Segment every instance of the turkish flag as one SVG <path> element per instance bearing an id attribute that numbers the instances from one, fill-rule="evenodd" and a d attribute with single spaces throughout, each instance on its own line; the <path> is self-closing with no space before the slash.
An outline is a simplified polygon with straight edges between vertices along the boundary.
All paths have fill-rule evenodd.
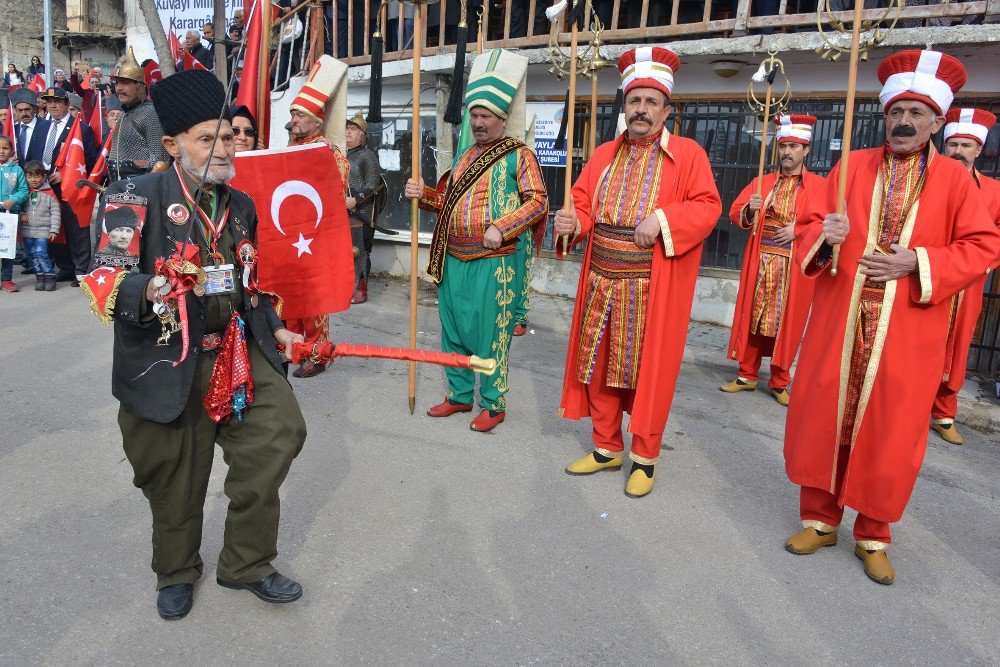
<path id="1" fill-rule="evenodd" d="M 108 135 L 102 147 L 102 149 L 93 169 L 89 175 L 88 180 L 93 183 L 98 184 L 102 183 L 105 177 L 108 173 L 108 164 L 107 159 L 109 155 L 115 130 L 111 130 Z"/>
<path id="2" fill-rule="evenodd" d="M 282 319 L 292 319 L 314 317 L 348 309 L 355 284 L 352 244 L 342 181 L 331 149 L 322 142 L 303 146 L 238 153 L 235 160 L 236 174 L 231 186 L 245 192 L 254 200 L 257 209 L 258 281 L 261 290 L 275 293 L 283 299 Z"/>
<path id="3" fill-rule="evenodd" d="M 182 57 L 184 70 L 189 70 L 198 69 L 209 70 L 203 64 L 193 57 L 191 53 L 185 50 Z"/>
<path id="4" fill-rule="evenodd" d="M 157 62 L 150 59 L 143 67 L 145 83 L 146 83 L 147 90 L 151 90 L 152 85 L 162 79 L 162 73 Z"/>
<path id="5" fill-rule="evenodd" d="M 95 101 L 89 122 L 89 124 L 94 134 L 95 138 L 99 139 L 103 134 L 103 96 L 99 94 L 94 95 Z"/>
<path id="6" fill-rule="evenodd" d="M 262 13 L 259 5 L 261 0 L 254 0 L 249 10 L 245 45 L 244 64 L 235 104 L 246 106 L 254 117 L 258 130 L 258 134 L 267 148 L 270 134 L 270 84 L 268 75 L 260 76 L 258 64 L 262 45 Z M 263 118 L 258 118 L 258 91 L 261 86 L 265 86 Z"/>
<path id="7" fill-rule="evenodd" d="M 3 135 L 8 136 L 12 144 L 13 150 L 12 155 L 17 155 L 17 144 L 16 135 L 14 131 L 14 127 L 16 120 L 13 103 L 9 99 L 8 108 L 8 119 L 3 128 Z"/>
<path id="8" fill-rule="evenodd" d="M 168 43 L 172 58 L 176 62 L 181 59 L 183 48 L 179 39 L 173 31 L 170 31 L 168 37 Z"/>
<path id="9" fill-rule="evenodd" d="M 82 137 L 82 119 L 76 119 L 54 165 L 61 175 L 61 187 L 62 199 L 70 205 L 76 215 L 80 227 L 89 227 L 96 198 L 96 191 L 90 188 L 77 186 L 77 180 L 87 178 L 86 162 Z"/>
<path id="10" fill-rule="evenodd" d="M 36 74 L 29 84 L 28 88 L 33 91 L 40 93 L 44 91 L 46 87 L 46 83 L 44 77 L 40 74 Z"/>

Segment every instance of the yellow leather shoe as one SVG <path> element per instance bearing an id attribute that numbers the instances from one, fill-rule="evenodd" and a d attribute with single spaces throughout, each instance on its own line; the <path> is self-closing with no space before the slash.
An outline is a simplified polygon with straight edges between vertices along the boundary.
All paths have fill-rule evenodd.
<path id="1" fill-rule="evenodd" d="M 889 560 L 885 549 L 878 550 L 870 553 L 859 545 L 856 545 L 855 554 L 864 564 L 864 569 L 865 573 L 869 578 L 877 583 L 884 585 L 891 585 L 894 580 L 894 570 Z"/>
<path id="2" fill-rule="evenodd" d="M 820 534 L 814 527 L 807 527 L 787 538 L 784 546 L 787 551 L 793 554 L 800 555 L 807 555 L 815 553 L 822 547 L 831 547 L 837 545 L 837 530 L 826 534 Z"/>
<path id="3" fill-rule="evenodd" d="M 608 461 L 602 463 L 597 461 L 592 452 L 585 456 L 576 460 L 566 467 L 565 472 L 571 475 L 589 475 L 602 470 L 616 470 L 621 468 L 622 464 L 622 460 L 621 456 L 612 458 Z"/>
<path id="4" fill-rule="evenodd" d="M 957 445 L 962 445 L 964 442 L 964 438 L 957 430 L 957 428 L 954 423 L 948 424 L 944 424 L 932 423 L 932 429 L 938 433 L 942 439 L 950 444 Z"/>
<path id="5" fill-rule="evenodd" d="M 776 390 L 772 389 L 770 392 L 771 394 L 776 400 L 778 404 L 787 407 L 790 401 L 790 392 L 786 389 Z"/>
<path id="6" fill-rule="evenodd" d="M 755 382 L 748 382 L 738 378 L 730 382 L 724 384 L 720 386 L 720 390 L 727 393 L 736 393 L 742 391 L 752 391 L 756 389 L 757 383 Z"/>
<path id="7" fill-rule="evenodd" d="M 634 470 L 631 474 L 628 480 L 624 491 L 627 496 L 634 498 L 640 498 L 650 493 L 653 487 L 655 479 L 655 470 L 652 477 L 647 477 L 645 473 L 641 470 Z"/>

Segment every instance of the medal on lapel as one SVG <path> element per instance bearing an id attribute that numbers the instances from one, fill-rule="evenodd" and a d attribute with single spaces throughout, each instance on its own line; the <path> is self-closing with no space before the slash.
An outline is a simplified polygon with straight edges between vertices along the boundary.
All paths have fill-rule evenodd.
<path id="1" fill-rule="evenodd" d="M 185 206 L 179 203 L 174 203 L 169 206 L 166 211 L 168 219 L 175 225 L 179 226 L 185 224 L 189 219 L 189 211 Z"/>

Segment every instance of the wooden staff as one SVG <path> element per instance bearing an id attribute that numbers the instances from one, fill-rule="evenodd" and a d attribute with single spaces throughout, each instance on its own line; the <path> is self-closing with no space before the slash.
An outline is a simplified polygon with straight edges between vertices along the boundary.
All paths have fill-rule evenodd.
<path id="1" fill-rule="evenodd" d="M 849 65 L 848 84 L 845 102 L 845 115 L 841 145 L 841 156 L 839 168 L 837 214 L 845 215 L 847 210 L 846 195 L 849 158 L 853 129 L 855 98 L 858 66 L 860 51 L 860 36 L 863 8 L 863 0 L 855 0 L 851 47 Z M 835 276 L 839 273 L 837 268 L 840 251 L 840 244 L 833 244 L 830 273 Z"/>
<path id="2" fill-rule="evenodd" d="M 272 18 L 272 6 L 270 1 L 258 0 L 257 11 L 261 12 L 261 24 L 260 36 L 261 42 L 256 65 L 258 73 L 258 85 L 257 89 L 256 112 L 257 126 L 263 130 L 267 130 L 268 126 L 264 122 L 267 117 L 267 113 L 270 91 L 270 86 L 268 80 L 270 45 Z M 263 139 L 265 147 L 268 143 L 269 136 Z"/>
<path id="3" fill-rule="evenodd" d="M 766 158 L 771 106 L 772 101 L 773 85 L 777 72 L 777 68 L 776 64 L 772 63 L 770 71 L 766 74 L 767 85 L 766 89 L 763 122 L 763 126 L 759 159 L 756 194 L 761 197 L 763 193 L 762 187 Z M 754 212 L 752 231 L 752 235 L 756 234 L 758 228 L 759 218 L 762 207 Z"/>
<path id="4" fill-rule="evenodd" d="M 569 74 L 569 88 L 566 125 L 566 162 L 564 180 L 564 203 L 562 207 L 566 210 L 570 210 L 572 203 L 572 179 L 575 105 L 576 87 L 576 72 L 578 41 L 578 34 L 577 21 L 573 19 L 571 29 L 571 40 Z M 562 240 L 562 257 L 565 258 L 568 252 L 570 235 L 563 235 Z M 572 17 L 574 7 L 576 2 L 584 0 L 572 0 L 568 15 Z"/>
<path id="5" fill-rule="evenodd" d="M 414 26 L 412 92 L 413 101 L 412 112 L 412 135 L 411 170 L 413 179 L 420 183 L 421 174 L 420 161 L 422 147 L 420 131 L 420 67 L 423 32 L 423 7 L 418 1 L 414 6 Z M 417 323 L 418 275 L 418 238 L 419 216 L 419 198 L 413 198 L 411 202 L 410 277 L 409 348 L 416 351 Z M 409 362 L 408 402 L 410 414 L 414 414 L 416 398 L 416 361 Z"/>
<path id="6" fill-rule="evenodd" d="M 593 69 L 591 76 L 592 89 L 591 92 L 590 127 L 588 156 L 592 156 L 596 148 L 597 138 L 597 129 L 596 125 L 597 121 L 598 85 L 599 70 Z"/>

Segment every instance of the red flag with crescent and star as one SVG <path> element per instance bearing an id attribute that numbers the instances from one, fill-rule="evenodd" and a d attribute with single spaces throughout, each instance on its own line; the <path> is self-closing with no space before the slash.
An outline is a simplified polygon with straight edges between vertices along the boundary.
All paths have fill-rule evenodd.
<path id="1" fill-rule="evenodd" d="M 53 167 L 60 172 L 62 197 L 71 207 L 76 215 L 80 227 L 89 227 L 97 192 L 87 187 L 81 188 L 77 186 L 77 180 L 88 176 L 81 127 L 83 122 L 82 118 L 76 118 Z"/>
<path id="2" fill-rule="evenodd" d="M 352 244 L 342 181 L 331 149 L 322 142 L 303 146 L 238 153 L 235 160 L 236 175 L 229 185 L 247 193 L 254 201 L 257 209 L 258 281 L 261 291 L 275 293 L 283 299 L 282 319 L 293 319 L 320 316 L 348 309 L 355 282 Z"/>

